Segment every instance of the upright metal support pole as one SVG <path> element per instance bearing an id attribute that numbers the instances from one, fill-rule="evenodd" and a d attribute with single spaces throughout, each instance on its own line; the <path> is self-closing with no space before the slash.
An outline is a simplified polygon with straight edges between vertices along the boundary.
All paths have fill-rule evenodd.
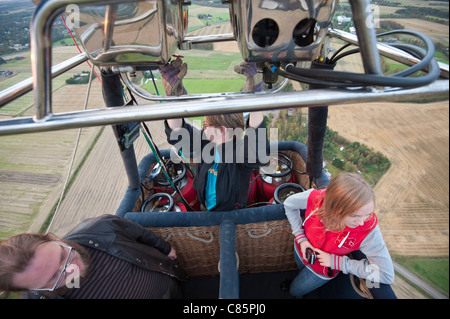
<path id="1" fill-rule="evenodd" d="M 363 63 L 366 74 L 382 74 L 382 70 L 381 65 L 379 52 L 378 52 L 374 20 L 370 5 L 370 0 L 350 0 L 353 16 L 353 18 L 357 34 Z"/>
<path id="2" fill-rule="evenodd" d="M 223 220 L 219 226 L 220 238 L 220 279 L 219 298 L 224 299 L 235 299 L 239 298 L 239 275 L 237 266 L 235 237 L 236 233 L 236 228 L 235 223 L 231 220 Z"/>
<path id="3" fill-rule="evenodd" d="M 50 16 L 48 8 L 49 6 L 47 1 L 43 1 L 37 7 L 34 15 L 31 20 L 30 33 L 30 37 L 32 57 L 31 64 L 33 79 L 33 89 L 35 93 L 34 103 L 35 101 L 35 121 L 45 120 L 52 112 L 52 103 L 51 99 L 52 95 L 51 66 L 51 51 L 52 47 L 51 38 L 51 25 L 56 15 L 55 11 Z"/>
<path id="4" fill-rule="evenodd" d="M 116 4 L 112 4 L 107 6 L 107 10 L 105 18 L 104 33 L 105 40 L 104 43 L 103 50 L 105 54 L 110 48 L 112 43 L 113 36 L 114 24 L 116 20 L 117 15 L 117 11 L 118 5 Z"/>
<path id="5" fill-rule="evenodd" d="M 328 105 L 311 108 L 308 111 L 308 134 L 307 141 L 308 148 L 306 168 L 306 172 L 310 179 L 310 184 L 316 179 L 321 177 L 323 173 L 323 150 L 326 133 L 328 113 Z M 324 69 L 333 70 L 335 66 L 335 63 L 331 64 L 326 58 L 322 63 L 314 60 L 311 65 L 311 69 Z M 310 84 L 309 89 L 314 89 L 323 88 L 323 86 Z"/>
<path id="6" fill-rule="evenodd" d="M 123 129 L 127 127 L 127 124 L 121 124 L 117 125 L 112 125 L 112 127 L 120 148 L 122 158 L 129 181 L 129 187 L 136 190 L 140 184 L 140 180 L 134 147 L 132 144 L 125 148 L 121 143 L 121 137 Z M 124 105 L 124 102 L 122 94 L 122 87 L 119 75 L 111 72 L 102 71 L 102 90 L 105 103 L 107 107 L 120 107 Z"/>

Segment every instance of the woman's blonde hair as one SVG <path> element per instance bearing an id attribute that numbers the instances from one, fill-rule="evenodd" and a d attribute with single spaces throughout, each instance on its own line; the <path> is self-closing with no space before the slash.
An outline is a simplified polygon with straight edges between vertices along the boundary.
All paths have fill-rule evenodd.
<path id="1" fill-rule="evenodd" d="M 348 216 L 356 214 L 362 207 L 372 202 L 375 204 L 375 196 L 372 188 L 368 182 L 360 175 L 353 173 L 342 173 L 331 179 L 331 180 L 326 189 L 322 205 L 318 210 L 318 214 L 320 215 L 325 226 L 328 230 L 333 232 L 342 231 L 346 226 L 343 220 Z"/>

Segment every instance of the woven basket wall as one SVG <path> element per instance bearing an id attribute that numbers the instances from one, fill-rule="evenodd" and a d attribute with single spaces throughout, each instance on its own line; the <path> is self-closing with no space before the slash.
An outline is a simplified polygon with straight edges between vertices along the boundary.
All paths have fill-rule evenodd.
<path id="1" fill-rule="evenodd" d="M 279 221 L 269 221 L 257 223 L 241 225 L 237 225 L 236 230 L 236 250 L 239 260 L 239 273 L 248 273 L 269 272 L 284 271 L 297 269 L 293 252 L 293 237 L 289 223 L 287 219 Z"/>
<path id="2" fill-rule="evenodd" d="M 297 269 L 293 253 L 293 237 L 290 226 L 287 220 L 236 225 L 236 249 L 239 266 L 239 273 L 251 273 L 284 271 Z M 181 227 L 149 228 L 173 246 L 177 252 L 177 264 L 185 270 L 190 277 L 207 276 L 214 276 L 219 275 L 218 265 L 220 258 L 219 226 L 211 226 L 207 227 Z"/>
<path id="3" fill-rule="evenodd" d="M 219 226 L 210 226 L 206 227 L 169 227 L 157 228 L 151 227 L 149 229 L 171 244 L 175 249 L 177 253 L 177 263 L 179 267 L 183 268 L 190 277 L 207 276 L 215 276 L 219 274 L 218 265 L 220 257 Z"/>

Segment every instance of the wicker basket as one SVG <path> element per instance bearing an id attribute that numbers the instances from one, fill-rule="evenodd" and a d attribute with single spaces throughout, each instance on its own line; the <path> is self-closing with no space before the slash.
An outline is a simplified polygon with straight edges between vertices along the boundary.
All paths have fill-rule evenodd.
<path id="1" fill-rule="evenodd" d="M 236 225 L 236 249 L 239 273 L 253 273 L 297 270 L 293 250 L 293 237 L 288 219 L 276 221 L 268 221 L 256 223 Z M 178 258 L 177 262 L 187 273 L 190 277 L 207 276 L 215 276 L 219 275 L 218 265 L 220 260 L 219 226 L 211 226 L 205 227 L 197 226 L 195 227 L 152 227 L 151 230 L 168 242 L 176 249 Z M 296 151 L 282 151 L 291 158 L 296 169 L 294 173 L 296 182 L 307 189 L 310 181 L 307 175 L 297 173 L 305 171 L 306 167 L 304 160 Z M 135 210 L 138 211 L 142 201 L 141 197 L 136 203 Z M 145 191 L 152 191 L 152 185 L 147 185 Z"/>
<path id="2" fill-rule="evenodd" d="M 165 227 L 161 228 L 151 227 L 149 229 L 171 244 L 175 249 L 177 253 L 177 264 L 186 271 L 189 277 L 208 276 L 215 276 L 219 274 L 218 265 L 220 258 L 219 226 L 209 226 L 207 227 Z"/>
<path id="3" fill-rule="evenodd" d="M 279 221 L 269 221 L 257 223 L 241 225 L 237 225 L 236 230 L 236 250 L 239 260 L 239 273 L 251 273 L 266 272 L 285 271 L 297 269 L 293 252 L 293 236 L 291 232 L 291 227 L 287 219 Z"/>
<path id="4" fill-rule="evenodd" d="M 236 225 L 236 249 L 238 261 L 239 273 L 251 273 L 285 271 L 297 269 L 293 253 L 293 238 L 288 220 L 282 220 L 240 225 Z M 149 229 L 171 244 L 177 252 L 177 264 L 184 269 L 190 277 L 207 276 L 214 276 L 219 275 L 218 265 L 220 258 L 219 226 L 210 226 L 208 227 L 167 227 L 159 228 L 153 227 Z"/>

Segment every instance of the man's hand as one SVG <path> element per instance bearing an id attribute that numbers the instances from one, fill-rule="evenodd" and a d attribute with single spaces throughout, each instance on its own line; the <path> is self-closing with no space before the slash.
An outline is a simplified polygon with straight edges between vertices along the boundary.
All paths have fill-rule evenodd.
<path id="1" fill-rule="evenodd" d="M 242 92 L 248 93 L 255 92 L 259 92 L 263 91 L 263 81 L 257 82 L 256 77 L 258 77 L 258 69 L 255 62 L 243 62 L 234 67 L 234 72 L 245 75 L 245 80 Z M 263 111 L 258 111 L 250 113 L 249 122 L 249 127 L 255 128 L 255 129 L 259 127 L 264 119 Z M 259 84 L 254 84 L 258 82 Z"/>
<path id="2" fill-rule="evenodd" d="M 177 258 L 176 252 L 174 248 L 172 246 L 170 253 L 169 251 L 168 257 L 173 260 L 176 260 Z"/>

